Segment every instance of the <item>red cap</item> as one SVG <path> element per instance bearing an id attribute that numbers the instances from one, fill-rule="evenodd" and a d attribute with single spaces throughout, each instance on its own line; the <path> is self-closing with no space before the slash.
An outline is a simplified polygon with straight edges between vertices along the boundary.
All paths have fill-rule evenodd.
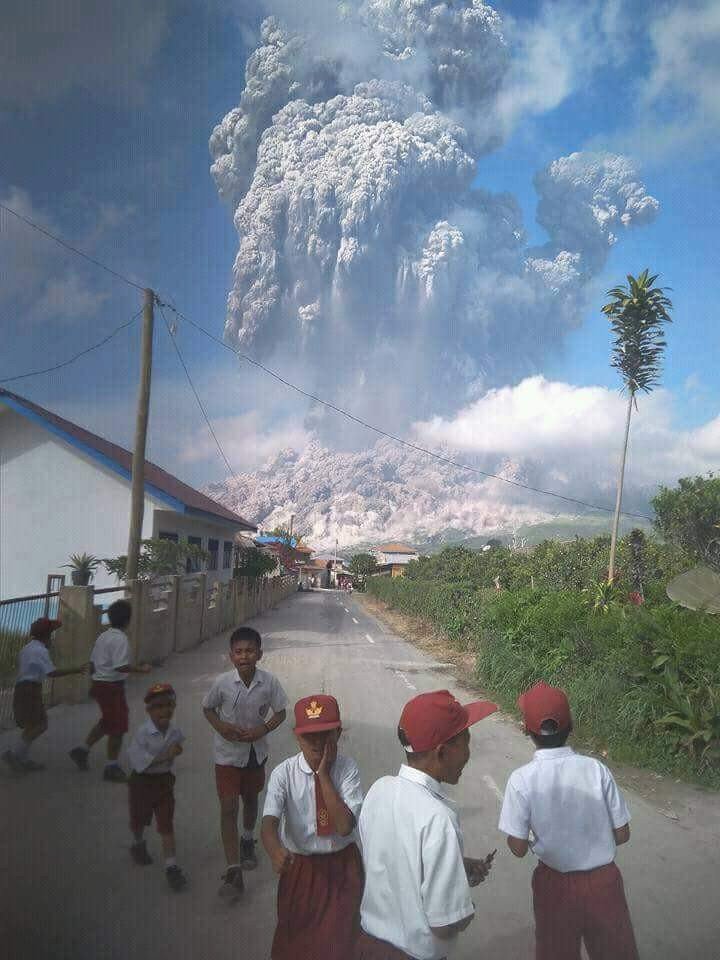
<path id="1" fill-rule="evenodd" d="M 446 690 L 442 690 L 418 695 L 406 704 L 401 715 L 399 726 L 404 733 L 410 748 L 409 752 L 426 752 L 446 742 L 472 725 L 490 715 L 498 709 L 497 704 L 486 701 L 477 701 L 463 705 Z"/>
<path id="2" fill-rule="evenodd" d="M 50 634 L 61 626 L 61 621 L 56 619 L 50 619 L 46 617 L 42 617 L 37 619 L 31 624 L 30 633 L 34 638 L 43 639 L 50 636 Z"/>
<path id="3" fill-rule="evenodd" d="M 571 716 L 569 703 L 566 694 L 561 689 L 550 686 L 541 680 L 519 697 L 517 703 L 524 717 L 526 729 L 530 732 L 540 735 L 543 722 L 550 719 L 556 723 L 558 731 L 567 729 L 571 724 Z"/>
<path id="4" fill-rule="evenodd" d="M 326 731 L 340 728 L 341 724 L 339 706 L 336 699 L 329 695 L 317 694 L 300 699 L 295 706 L 295 723 L 294 732 L 301 734 Z"/>
<path id="5" fill-rule="evenodd" d="M 157 697 L 162 696 L 169 696 L 176 700 L 176 694 L 174 688 L 168 683 L 156 683 L 149 688 L 144 698 L 144 702 L 147 704 Z"/>

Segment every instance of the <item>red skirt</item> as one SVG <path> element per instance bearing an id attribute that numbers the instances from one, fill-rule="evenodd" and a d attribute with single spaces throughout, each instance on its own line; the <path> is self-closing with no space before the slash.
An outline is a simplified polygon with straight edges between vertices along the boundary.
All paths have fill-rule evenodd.
<path id="1" fill-rule="evenodd" d="M 155 774 L 148 774 L 132 771 L 128 783 L 128 788 L 130 829 L 134 833 L 139 832 L 151 823 L 154 814 L 158 832 L 162 835 L 173 834 L 173 821 L 175 804 L 174 797 L 175 776 L 170 772 Z"/>
<path id="2" fill-rule="evenodd" d="M 614 863 L 591 870 L 561 873 L 540 862 L 534 872 L 532 882 L 536 928 L 536 960 L 580 960 L 582 940 L 591 960 L 638 960 L 638 953 L 620 871 Z"/>
<path id="3" fill-rule="evenodd" d="M 105 735 L 112 736 L 120 736 L 127 733 L 129 724 L 129 713 L 125 693 L 125 681 L 93 681 L 90 691 L 90 696 L 95 699 L 101 711 L 100 727 Z"/>
<path id="4" fill-rule="evenodd" d="M 378 939 L 368 934 L 362 930 L 360 936 L 354 957 L 354 960 L 412 960 L 411 957 L 388 942 Z"/>
<path id="5" fill-rule="evenodd" d="M 43 701 L 42 683 L 28 681 L 22 681 L 14 687 L 13 704 L 13 712 L 16 725 L 20 728 L 41 726 L 47 724 L 47 715 Z"/>
<path id="6" fill-rule="evenodd" d="M 298 960 L 308 958 L 315 960 L 348 960 L 353 956 L 359 929 L 359 911 L 364 882 L 362 862 L 357 846 L 353 843 L 335 854 L 294 855 L 293 865 L 280 877 L 277 902 L 278 919 L 271 952 L 271 960 Z"/>

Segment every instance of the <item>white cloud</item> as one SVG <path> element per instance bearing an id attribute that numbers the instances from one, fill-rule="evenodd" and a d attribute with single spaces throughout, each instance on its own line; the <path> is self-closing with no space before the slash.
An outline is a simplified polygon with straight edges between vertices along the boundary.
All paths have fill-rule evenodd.
<path id="1" fill-rule="evenodd" d="M 37 302 L 33 311 L 39 320 L 48 321 L 56 318 L 70 322 L 80 319 L 94 316 L 101 305 L 110 299 L 109 293 L 101 292 L 94 292 L 87 288 L 75 273 L 70 273 L 68 276 L 51 280 L 47 283 L 44 293 Z"/>
<path id="2" fill-rule="evenodd" d="M 263 427 L 259 413 L 252 411 L 240 415 L 223 417 L 213 420 L 213 428 L 235 473 L 243 473 L 255 470 L 282 451 L 290 448 L 303 450 L 311 437 L 300 424 L 286 421 L 270 429 Z M 178 452 L 180 463 L 191 464 L 216 460 L 220 457 L 216 444 L 204 424 L 203 428 L 199 429 L 186 438 Z"/>

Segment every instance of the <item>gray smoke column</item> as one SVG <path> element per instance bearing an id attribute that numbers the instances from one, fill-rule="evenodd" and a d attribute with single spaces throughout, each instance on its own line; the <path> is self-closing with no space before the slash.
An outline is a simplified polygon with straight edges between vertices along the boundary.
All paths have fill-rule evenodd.
<path id="1" fill-rule="evenodd" d="M 659 209 L 626 158 L 605 154 L 576 154 L 556 160 L 537 176 L 538 218 L 549 238 L 540 250 L 527 247 L 520 210 L 511 195 L 493 195 L 477 186 L 477 159 L 499 145 L 503 128 L 496 105 L 511 61 L 498 14 L 479 0 L 374 0 L 336 5 L 318 1 L 302 5 L 277 2 L 269 5 L 280 15 L 263 23 L 260 47 L 249 57 L 241 103 L 216 127 L 211 139 L 212 171 L 220 194 L 232 208 L 239 241 L 225 329 L 227 341 L 266 359 L 279 349 L 294 355 L 322 395 L 397 430 L 413 419 L 450 411 L 488 388 L 533 372 L 542 359 L 579 320 L 586 284 L 603 266 L 609 249 L 628 227 L 650 221 Z M 316 426 L 336 441 L 347 425 L 318 415 Z"/>

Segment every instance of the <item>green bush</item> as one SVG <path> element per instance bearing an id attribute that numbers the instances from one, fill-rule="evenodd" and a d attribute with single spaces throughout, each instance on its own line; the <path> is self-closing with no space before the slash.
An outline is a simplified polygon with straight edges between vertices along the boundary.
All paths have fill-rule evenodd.
<path id="1" fill-rule="evenodd" d="M 476 651 L 476 680 L 505 706 L 514 708 L 518 694 L 539 679 L 564 687 L 571 701 L 577 735 L 595 751 L 607 751 L 612 758 L 720 787 L 720 768 L 716 754 L 720 745 L 720 648 L 717 618 L 668 604 L 639 607 L 609 603 L 606 613 L 595 613 L 584 594 L 576 590 L 479 590 L 466 583 L 457 586 L 437 580 L 425 581 L 374 577 L 368 583 L 369 592 L 400 611 L 429 620 L 454 643 Z"/>

